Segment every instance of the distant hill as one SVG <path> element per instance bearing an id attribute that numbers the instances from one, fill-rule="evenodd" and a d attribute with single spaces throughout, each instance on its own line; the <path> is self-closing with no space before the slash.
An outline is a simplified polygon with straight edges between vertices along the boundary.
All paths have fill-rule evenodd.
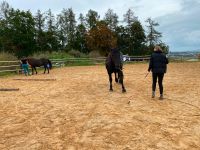
<path id="1" fill-rule="evenodd" d="M 170 53 L 177 53 L 175 54 L 180 53 L 200 53 L 200 49 L 196 49 L 198 50 L 194 50 L 182 51 L 172 51 L 174 52 L 170 51 Z"/>
<path id="2" fill-rule="evenodd" d="M 198 57 L 198 54 L 200 54 L 200 50 L 194 50 L 192 51 L 177 52 L 169 52 L 168 55 L 170 58 L 178 59 L 182 59 L 180 60 L 185 59 L 191 60 L 190 59 L 192 60 L 195 59 L 195 61 Z"/>
<path id="3" fill-rule="evenodd" d="M 200 50 L 193 50 L 195 51 L 190 51 L 176 52 L 169 52 L 169 55 L 177 55 L 181 56 L 190 55 L 196 55 L 200 53 Z"/>

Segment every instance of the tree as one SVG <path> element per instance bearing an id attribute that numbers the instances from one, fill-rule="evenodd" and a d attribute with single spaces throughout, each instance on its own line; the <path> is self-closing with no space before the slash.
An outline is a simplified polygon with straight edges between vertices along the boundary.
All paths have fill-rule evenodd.
<path id="1" fill-rule="evenodd" d="M 68 44 L 68 49 L 73 49 L 74 47 L 75 37 L 74 39 L 75 34 L 74 36 L 75 33 L 76 25 L 75 15 L 71 7 L 69 10 L 68 8 L 68 28 L 67 32 Z"/>
<path id="2" fill-rule="evenodd" d="M 9 39 L 6 38 L 6 32 L 5 34 L 6 28 L 8 25 L 7 19 L 9 15 L 10 10 L 11 12 L 11 7 L 9 5 L 6 1 L 3 1 L 0 5 L 0 51 L 4 51 L 5 49 L 5 43 L 10 42 L 8 41 Z M 7 41 L 5 40 L 7 39 Z"/>
<path id="3" fill-rule="evenodd" d="M 90 9 L 86 15 L 86 19 L 88 30 L 89 30 L 96 26 L 96 24 L 99 20 L 100 17 L 96 11 Z"/>
<path id="4" fill-rule="evenodd" d="M 47 21 L 46 27 L 47 29 L 46 35 L 46 39 L 48 47 L 48 48 L 50 51 L 55 50 L 59 49 L 58 48 L 58 39 L 56 29 L 55 21 L 55 17 L 52 13 L 50 8 L 47 12 L 47 17 L 46 15 Z"/>
<path id="5" fill-rule="evenodd" d="M 108 10 L 105 15 L 104 20 L 107 24 L 109 29 L 113 31 L 115 31 L 117 27 L 118 23 L 118 17 L 116 13 L 114 13 L 112 9 L 108 9 Z"/>
<path id="6" fill-rule="evenodd" d="M 160 32 L 156 31 L 155 27 L 159 26 L 159 24 L 151 19 L 152 18 L 149 18 L 145 21 L 148 23 L 147 27 L 148 27 L 147 42 L 151 50 L 152 50 L 155 45 L 161 42 L 160 37 L 161 39 L 162 35 Z"/>
<path id="7" fill-rule="evenodd" d="M 34 19 L 32 15 L 29 11 L 23 11 L 11 9 L 6 20 L 7 24 L 4 27 L 3 38 L 5 42 L 3 46 L 4 47 L 6 51 L 13 53 L 18 57 L 27 56 L 33 53 L 35 46 L 35 24 Z"/>
<path id="8" fill-rule="evenodd" d="M 133 10 L 131 9 L 127 9 L 129 10 L 125 13 L 127 14 L 124 14 L 124 20 L 127 24 L 126 28 L 125 26 L 126 36 L 126 40 L 125 38 L 127 46 L 126 51 L 129 55 L 133 55 L 134 54 L 133 49 L 134 51 L 134 40 L 135 40 L 133 36 L 130 34 L 134 34 L 133 33 L 131 28 L 133 23 L 137 21 L 138 21 L 137 17 L 135 16 Z"/>
<path id="9" fill-rule="evenodd" d="M 136 21 L 132 23 L 130 30 L 130 36 L 133 50 L 132 48 L 132 51 L 130 53 L 133 55 L 141 55 L 143 53 L 142 48 L 145 42 L 146 37 L 144 31 L 144 30 L 140 22 L 138 21 Z"/>
<path id="10" fill-rule="evenodd" d="M 117 45 L 120 50 L 125 54 L 129 54 L 129 37 L 130 37 L 128 33 L 127 28 L 125 28 L 125 27 L 121 25 L 122 26 L 118 26 L 116 29 L 116 33 L 115 31 L 117 38 Z"/>
<path id="11" fill-rule="evenodd" d="M 159 24 L 149 18 L 146 20 L 148 29 L 148 33 L 146 39 L 145 38 L 144 30 L 138 19 L 134 14 L 133 10 L 129 9 L 124 15 L 125 24 L 118 26 L 118 17 L 116 13 L 114 13 L 112 9 L 108 9 L 102 21 L 98 13 L 98 12 L 90 9 L 86 15 L 80 14 L 78 24 L 76 25 L 75 13 L 73 12 L 72 8 L 64 9 L 58 14 L 56 19 L 50 8 L 46 13 L 42 13 L 39 9 L 33 18 L 32 14 L 28 11 L 22 11 L 11 8 L 7 2 L 3 1 L 0 5 L 0 51 L 4 51 L 13 53 L 19 57 L 23 56 L 27 56 L 35 52 L 36 50 L 41 51 L 50 51 L 64 50 L 68 51 L 73 49 L 78 50 L 84 53 L 88 53 L 93 50 L 99 50 L 103 56 L 107 54 L 111 47 L 117 47 L 124 53 L 131 55 L 141 55 L 147 52 L 143 49 L 153 49 L 154 45 L 159 44 L 166 53 L 169 48 L 165 43 L 160 40 L 161 33 L 155 30 L 155 29 Z"/>
<path id="12" fill-rule="evenodd" d="M 46 43 L 47 43 L 46 38 L 45 34 L 46 36 L 46 34 L 44 30 L 45 30 L 45 18 L 43 12 L 42 14 L 40 10 L 38 10 L 36 15 L 35 17 L 35 21 L 36 35 L 36 39 L 37 47 L 40 51 L 45 50 L 47 50 L 48 46 Z"/>
<path id="13" fill-rule="evenodd" d="M 87 43 L 88 48 L 91 50 L 98 50 L 102 55 L 106 56 L 110 50 L 110 48 L 116 47 L 117 41 L 117 40 L 113 33 L 107 26 L 105 22 L 101 21 L 96 24 L 96 27 L 92 28 L 88 33 L 86 37 Z"/>
<path id="14" fill-rule="evenodd" d="M 62 43 L 62 47 L 64 48 L 64 47 L 68 50 L 73 49 L 74 47 L 75 40 L 75 36 L 76 24 L 75 15 L 72 9 L 73 8 L 68 8 L 70 9 L 63 9 L 62 13 L 58 16 L 58 27 L 59 31 L 60 35 L 59 33 L 60 36 L 59 36 Z"/>
<path id="15" fill-rule="evenodd" d="M 11 9 L 9 5 L 6 1 L 3 1 L 0 5 L 0 20 L 6 19 L 8 16 Z"/>
<path id="16" fill-rule="evenodd" d="M 86 45 L 86 31 L 87 33 L 85 25 L 85 19 L 83 15 L 84 14 L 80 14 L 79 19 L 80 24 L 77 26 L 75 36 L 75 49 L 76 49 L 83 53 L 88 53 L 89 51 Z"/>
<path id="17" fill-rule="evenodd" d="M 61 45 L 61 49 L 64 49 L 67 43 L 67 23 L 66 19 L 67 21 L 66 13 L 66 9 L 63 9 L 61 13 L 57 16 L 57 25 L 56 23 L 57 28 L 57 32 L 59 40 Z"/>
<path id="18" fill-rule="evenodd" d="M 86 42 L 86 29 L 84 25 L 83 24 L 79 24 L 76 29 L 75 38 L 75 42 L 74 47 L 77 51 L 78 50 L 83 53 L 87 53 L 90 51 L 87 49 Z"/>
<path id="19" fill-rule="evenodd" d="M 86 24 L 86 18 L 82 15 L 84 14 L 80 13 L 79 18 L 80 24 L 85 26 Z"/>
<path id="20" fill-rule="evenodd" d="M 129 27 L 130 27 L 132 23 L 138 20 L 138 19 L 134 14 L 133 10 L 131 9 L 127 9 L 129 10 L 125 13 L 127 14 L 122 15 L 124 16 L 124 22 L 126 22 L 128 26 Z"/>

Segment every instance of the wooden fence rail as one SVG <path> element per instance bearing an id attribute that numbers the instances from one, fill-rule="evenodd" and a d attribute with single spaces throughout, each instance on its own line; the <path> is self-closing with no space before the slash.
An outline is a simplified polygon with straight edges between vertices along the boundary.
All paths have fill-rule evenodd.
<path id="1" fill-rule="evenodd" d="M 94 64 L 101 64 L 105 63 L 105 61 L 106 57 L 99 57 L 97 58 L 71 58 L 55 59 L 51 59 L 53 67 L 61 67 L 66 65 L 64 64 L 70 63 L 72 64 L 76 62 L 92 62 Z M 7 72 L 15 72 L 17 73 L 22 70 L 20 66 L 20 61 L 18 60 L 14 61 L 0 61 L 0 73 Z M 125 60 L 126 62 L 137 61 L 148 61 L 150 57 L 151 56 L 125 56 L 126 59 Z"/>

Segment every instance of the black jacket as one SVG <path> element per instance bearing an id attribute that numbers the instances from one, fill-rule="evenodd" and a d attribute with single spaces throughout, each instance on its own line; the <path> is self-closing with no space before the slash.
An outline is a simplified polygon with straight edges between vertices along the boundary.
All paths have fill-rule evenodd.
<path id="1" fill-rule="evenodd" d="M 165 54 L 160 51 L 155 51 L 157 52 L 153 52 L 153 54 L 152 54 L 150 59 L 148 71 L 152 71 L 154 73 L 166 73 L 167 69 L 168 59 L 167 59 Z"/>
<path id="2" fill-rule="evenodd" d="M 27 60 L 28 59 L 24 58 L 22 59 L 21 60 L 22 65 L 23 64 L 27 64 Z"/>

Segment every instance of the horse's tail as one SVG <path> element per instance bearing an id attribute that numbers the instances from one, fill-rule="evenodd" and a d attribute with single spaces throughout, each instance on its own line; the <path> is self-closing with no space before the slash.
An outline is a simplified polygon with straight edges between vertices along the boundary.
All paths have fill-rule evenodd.
<path id="1" fill-rule="evenodd" d="M 48 59 L 49 68 L 52 69 L 52 64 L 50 60 Z"/>

